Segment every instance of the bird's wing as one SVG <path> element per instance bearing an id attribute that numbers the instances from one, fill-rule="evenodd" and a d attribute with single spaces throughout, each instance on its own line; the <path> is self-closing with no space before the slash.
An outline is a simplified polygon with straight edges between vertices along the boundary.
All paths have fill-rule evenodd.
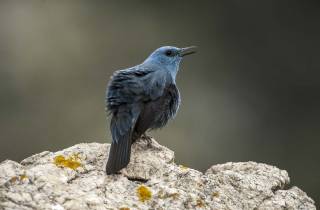
<path id="1" fill-rule="evenodd" d="M 121 106 L 118 110 L 116 114 L 113 114 L 111 121 L 110 126 L 111 131 L 113 140 L 109 152 L 109 156 L 107 164 L 106 169 L 107 174 L 111 174 L 115 173 L 126 166 L 130 160 L 132 134 L 134 126 L 138 117 L 140 113 L 140 108 L 136 105 L 129 105 L 125 106 Z"/>
<path id="2" fill-rule="evenodd" d="M 149 101 L 150 100 L 154 100 L 162 95 L 163 91 L 165 87 L 165 75 L 161 74 L 163 71 L 156 71 L 156 67 L 146 67 L 139 66 L 128 69 L 122 70 L 117 71 L 114 73 L 108 86 L 106 101 L 108 111 L 113 113 L 122 105 L 130 104 Z"/>
<path id="3" fill-rule="evenodd" d="M 135 68 L 137 69 L 120 70 L 114 74 L 108 87 L 107 98 L 107 109 L 112 115 L 110 126 L 112 137 L 112 142 L 109 154 L 109 157 L 107 165 L 107 173 L 110 174 L 115 173 L 127 165 L 130 159 L 132 133 L 141 111 L 141 103 L 151 100 L 160 96 L 161 94 L 161 81 L 153 79 L 158 75 L 150 75 L 156 72 L 149 68 Z"/>

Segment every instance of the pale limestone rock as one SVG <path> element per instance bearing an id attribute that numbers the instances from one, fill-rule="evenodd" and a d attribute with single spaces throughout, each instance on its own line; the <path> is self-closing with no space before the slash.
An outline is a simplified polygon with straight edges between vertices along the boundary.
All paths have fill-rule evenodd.
<path id="1" fill-rule="evenodd" d="M 0 163 L 0 209 L 24 210 L 35 209 L 61 210 L 68 209 L 94 209 L 98 210 L 111 209 L 185 209 L 306 209 L 311 210 L 316 208 L 313 200 L 297 187 L 289 187 L 289 177 L 287 172 L 270 165 L 252 162 L 229 163 L 212 166 L 204 174 L 196 170 L 174 164 L 174 152 L 152 140 L 152 142 L 141 141 L 133 145 L 131 161 L 127 168 L 123 169 L 120 174 L 107 176 L 104 171 L 110 145 L 97 143 L 79 144 L 55 153 L 46 151 L 32 156 L 19 163 L 8 160 Z M 55 158 L 59 156 L 76 162 L 75 165 L 64 165 L 72 168 L 57 166 L 54 162 Z M 78 168 L 77 162 L 81 164 Z"/>

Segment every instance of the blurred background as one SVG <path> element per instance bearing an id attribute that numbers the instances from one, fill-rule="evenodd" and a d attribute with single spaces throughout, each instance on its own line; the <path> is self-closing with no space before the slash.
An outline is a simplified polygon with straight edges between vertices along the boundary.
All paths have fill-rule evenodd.
<path id="1" fill-rule="evenodd" d="M 109 123 L 104 111 L 105 88 L 113 71 L 139 64 L 155 49 L 163 45 L 187 46 L 197 45 L 200 52 L 186 58 L 181 66 L 177 81 L 182 97 L 182 104 L 176 119 L 163 129 L 151 133 L 159 142 L 175 151 L 177 163 L 204 171 L 212 165 L 229 161 L 255 161 L 274 165 L 289 172 L 292 185 L 297 185 L 305 191 L 318 203 L 320 199 L 320 157 L 319 153 L 320 143 L 320 4 L 316 1 L 192 1 L 121 1 L 9 1 L 1 0 L 0 8 L 0 161 L 7 159 L 19 161 L 26 157 L 44 150 L 56 151 L 81 142 L 110 142 Z"/>

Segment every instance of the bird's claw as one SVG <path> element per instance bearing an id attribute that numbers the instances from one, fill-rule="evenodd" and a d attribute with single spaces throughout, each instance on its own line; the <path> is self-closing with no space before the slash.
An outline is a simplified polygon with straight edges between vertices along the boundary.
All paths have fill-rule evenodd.
<path id="1" fill-rule="evenodd" d="M 147 142 L 148 146 L 152 144 L 152 137 L 148 136 L 145 134 L 143 134 L 140 139 L 143 141 Z"/>

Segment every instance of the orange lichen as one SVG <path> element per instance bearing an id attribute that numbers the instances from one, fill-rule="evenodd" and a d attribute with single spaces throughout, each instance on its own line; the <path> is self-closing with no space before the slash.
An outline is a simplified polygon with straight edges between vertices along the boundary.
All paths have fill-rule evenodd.
<path id="1" fill-rule="evenodd" d="M 59 167 L 65 167 L 70 168 L 74 170 L 81 166 L 79 154 L 74 154 L 68 157 L 64 157 L 63 155 L 59 155 L 54 158 L 54 164 Z"/>
<path id="2" fill-rule="evenodd" d="M 145 186 L 142 185 L 138 187 L 137 190 L 137 194 L 140 201 L 143 202 L 151 199 L 152 195 L 152 192 Z"/>
<path id="3" fill-rule="evenodd" d="M 16 182 L 18 179 L 18 178 L 19 177 L 15 176 L 11 178 L 10 181 L 12 183 Z"/>

